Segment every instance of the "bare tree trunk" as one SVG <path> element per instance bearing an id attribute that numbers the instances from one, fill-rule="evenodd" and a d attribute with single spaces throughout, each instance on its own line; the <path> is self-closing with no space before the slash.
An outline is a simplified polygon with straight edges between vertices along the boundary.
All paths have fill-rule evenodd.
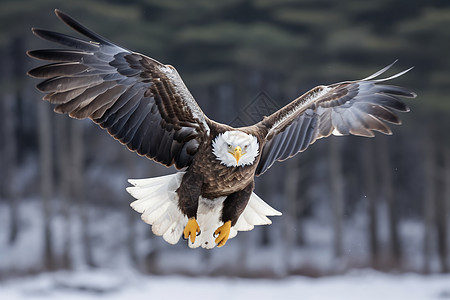
<path id="1" fill-rule="evenodd" d="M 362 150 L 363 148 L 362 155 L 363 153 L 362 161 L 363 159 L 362 167 L 363 165 L 364 183 L 365 189 L 368 200 L 369 232 L 369 245 L 371 261 L 371 265 L 375 268 L 379 267 L 379 262 L 380 254 L 379 256 L 378 231 L 377 216 L 376 211 L 377 207 L 376 202 L 376 182 L 375 167 L 373 163 L 374 159 L 374 154 L 372 146 L 373 146 L 372 141 L 364 140 Z"/>
<path id="2" fill-rule="evenodd" d="M 69 132 L 67 124 L 68 122 L 66 116 L 58 115 L 56 117 L 56 125 L 55 127 L 57 140 L 56 144 L 58 169 L 59 190 L 60 200 L 62 203 L 62 208 L 61 212 L 65 222 L 63 231 L 67 233 L 63 237 L 64 237 L 61 261 L 61 266 L 64 268 L 71 268 L 71 251 L 72 247 L 71 240 L 71 221 L 72 221 L 70 212 L 71 208 L 71 177 L 71 170 L 70 165 L 69 136 Z"/>
<path id="3" fill-rule="evenodd" d="M 16 121 L 18 118 L 17 110 L 21 94 L 21 90 L 23 83 L 23 69 L 25 60 L 24 55 L 18 55 L 23 53 L 23 38 L 14 38 L 7 47 L 2 48 L 7 51 L 0 53 L 1 57 L 0 66 L 2 73 L 0 76 L 0 81 L 13 82 L 17 84 L 13 91 L 5 93 L 0 104 L 1 108 L 3 124 L 1 132 L 3 135 L 3 147 L 2 166 L 0 172 L 5 176 L 0 185 L 0 189 L 4 190 L 4 195 L 10 206 L 10 220 L 8 238 L 8 243 L 13 244 L 16 240 L 19 233 L 19 187 L 15 184 L 17 181 L 17 172 L 19 161 L 17 154 L 20 150 L 18 134 L 20 123 Z"/>
<path id="4" fill-rule="evenodd" d="M 15 115 L 14 108 L 16 99 L 11 93 L 4 96 L 2 103 L 3 121 L 3 141 L 9 141 L 2 144 L 4 152 L 2 156 L 3 161 L 2 166 L 2 171 L 4 175 L 2 182 L 4 186 L 4 196 L 10 204 L 10 221 L 8 241 L 11 245 L 16 241 L 19 231 L 19 216 L 18 212 L 19 198 L 17 194 L 17 188 L 14 183 L 16 179 L 17 161 L 17 143 L 15 131 L 15 123 L 14 119 Z"/>
<path id="5" fill-rule="evenodd" d="M 298 160 L 294 158 L 285 166 L 284 183 L 285 210 L 283 217 L 283 221 L 284 241 L 282 251 L 283 251 L 284 265 L 284 274 L 279 275 L 286 275 L 291 271 L 290 264 L 290 259 L 294 248 L 297 243 L 297 231 L 301 230 L 297 221 L 297 210 L 299 175 Z"/>
<path id="6" fill-rule="evenodd" d="M 332 196 L 333 225 L 334 235 L 333 247 L 334 251 L 334 255 L 338 258 L 342 256 L 343 252 L 343 245 L 342 241 L 343 239 L 342 226 L 343 221 L 344 189 L 343 174 L 342 170 L 341 157 L 342 140 L 332 137 L 330 141 L 329 155 L 330 163 L 330 176 Z"/>
<path id="7" fill-rule="evenodd" d="M 423 242 L 424 260 L 423 271 L 428 274 L 431 270 L 430 265 L 432 258 L 433 232 L 434 232 L 433 223 L 435 215 L 435 210 L 436 188 L 434 179 L 436 172 L 434 157 L 435 153 L 434 143 L 430 135 L 432 131 L 429 127 L 426 133 L 425 131 L 424 150 L 425 157 L 424 161 L 425 173 L 425 193 L 423 201 L 424 209 L 424 235 Z"/>
<path id="8" fill-rule="evenodd" d="M 130 259 L 132 263 L 135 267 L 140 267 L 136 246 L 136 237 L 135 239 L 136 233 L 135 229 L 136 221 L 136 212 L 128 206 L 128 209 L 124 210 L 124 213 L 126 213 L 129 231 L 127 238 L 127 242 L 128 254 Z M 135 164 L 135 160 L 133 159 L 134 153 L 130 153 L 125 147 L 122 152 L 124 162 L 127 167 L 128 178 L 136 178 L 137 174 L 137 169 Z M 140 270 L 143 271 L 143 269 Z"/>
<path id="9" fill-rule="evenodd" d="M 93 259 L 91 241 L 89 231 L 90 224 L 88 207 L 86 203 L 84 184 L 84 162 L 83 139 L 83 125 L 81 122 L 73 121 L 71 123 L 71 147 L 73 152 L 72 163 L 72 169 L 73 171 L 72 176 L 75 200 L 78 201 L 80 210 L 82 247 L 85 260 L 88 266 L 95 266 Z"/>
<path id="10" fill-rule="evenodd" d="M 299 180 L 300 174 L 298 165 L 298 161 L 295 158 L 286 165 L 285 182 L 285 190 L 286 212 L 284 218 L 286 233 L 286 240 L 289 247 L 292 248 L 297 242 L 297 236 L 296 231 L 301 229 L 298 225 L 297 221 L 298 201 L 298 190 Z"/>
<path id="11" fill-rule="evenodd" d="M 445 161 L 444 166 L 445 164 L 444 185 L 444 195 L 445 199 L 444 201 L 445 205 L 445 209 L 443 209 L 444 214 L 445 212 L 445 217 L 444 226 L 449 229 L 450 223 L 450 217 L 449 219 L 450 213 L 450 149 L 449 147 L 445 147 L 444 159 Z M 450 264 L 450 260 L 448 256 L 449 250 L 450 249 L 447 249 L 446 253 L 446 267 L 445 271 L 449 273 Z M 448 238 L 449 234 L 448 232 L 444 235 Z M 447 244 L 448 246 L 448 242 L 447 240 Z"/>
<path id="12" fill-rule="evenodd" d="M 38 117 L 39 143 L 40 165 L 40 187 L 43 206 L 44 228 L 44 255 L 43 260 L 45 267 L 51 270 L 55 268 L 54 257 L 52 246 L 52 238 L 51 225 L 52 213 L 51 204 L 53 193 L 53 183 L 52 160 L 53 156 L 52 151 L 51 128 L 50 120 L 51 116 L 49 111 L 49 107 L 42 102 L 38 103 Z"/>
<path id="13" fill-rule="evenodd" d="M 438 249 L 439 256 L 440 260 L 441 270 L 442 273 L 449 273 L 448 258 L 448 250 L 449 252 L 448 243 L 448 209 L 447 197 L 446 197 L 449 192 L 449 187 L 445 185 L 447 179 L 448 180 L 447 169 L 450 168 L 450 156 L 449 149 L 443 145 L 441 148 L 443 153 L 442 154 L 444 161 L 443 171 L 444 173 L 442 177 L 444 181 L 441 183 L 440 187 L 443 192 L 438 194 L 440 195 L 436 200 L 436 221 Z"/>
<path id="14" fill-rule="evenodd" d="M 379 156 L 379 161 L 381 169 L 381 183 L 386 201 L 389 224 L 389 251 L 388 255 L 394 268 L 401 268 L 401 259 L 402 259 L 398 225 L 398 219 L 395 207 L 395 193 L 392 175 L 393 170 L 389 153 L 389 146 L 386 139 L 388 137 L 378 137 L 376 140 Z"/>

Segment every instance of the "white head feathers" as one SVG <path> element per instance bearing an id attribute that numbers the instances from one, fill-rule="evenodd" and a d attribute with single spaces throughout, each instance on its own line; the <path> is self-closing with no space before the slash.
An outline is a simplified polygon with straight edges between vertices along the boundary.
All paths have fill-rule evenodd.
<path id="1" fill-rule="evenodd" d="M 259 145 L 256 137 L 240 131 L 226 131 L 215 138 L 212 143 L 213 153 L 220 162 L 220 163 L 229 167 L 235 167 L 249 165 L 253 164 L 259 152 Z"/>

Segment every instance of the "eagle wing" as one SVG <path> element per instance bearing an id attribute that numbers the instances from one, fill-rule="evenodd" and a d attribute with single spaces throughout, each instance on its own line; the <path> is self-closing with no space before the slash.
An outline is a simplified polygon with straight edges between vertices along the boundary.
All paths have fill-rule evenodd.
<path id="1" fill-rule="evenodd" d="M 260 159 L 255 175 L 261 175 L 276 161 L 283 161 L 305 150 L 318 139 L 332 135 L 338 136 L 350 134 L 369 137 L 374 137 L 374 130 L 387 134 L 393 134 L 385 122 L 396 124 L 402 124 L 394 111 L 406 112 L 410 110 L 398 97 L 415 98 L 416 94 L 405 88 L 396 86 L 380 84 L 379 83 L 396 78 L 408 72 L 411 68 L 387 78 L 381 79 L 374 79 L 390 68 L 395 62 L 370 76 L 361 80 L 338 83 L 327 86 L 319 86 L 304 94 L 270 116 L 265 118 L 257 125 L 266 127 L 268 131 L 265 144 L 262 150 Z"/>
<path id="2" fill-rule="evenodd" d="M 59 33 L 34 28 L 32 32 L 40 38 L 68 47 L 64 49 L 29 50 L 28 55 L 33 58 L 54 62 L 36 68 L 28 72 L 29 76 L 45 79 L 37 85 L 38 89 L 46 94 L 43 98 L 56 106 L 55 111 L 79 119 L 90 118 L 101 127 L 131 150 L 167 166 L 174 165 L 178 168 L 187 167 L 192 160 L 204 136 L 209 134 L 209 128 L 205 116 L 175 69 L 146 56 L 120 47 L 91 31 L 61 11 L 55 10 L 56 15 L 66 24 L 89 39 L 85 40 Z"/>

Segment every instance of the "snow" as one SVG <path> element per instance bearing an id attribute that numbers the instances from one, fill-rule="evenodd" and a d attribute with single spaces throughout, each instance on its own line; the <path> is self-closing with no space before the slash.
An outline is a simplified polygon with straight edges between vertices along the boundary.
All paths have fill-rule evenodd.
<path id="1" fill-rule="evenodd" d="M 344 225 L 343 257 L 338 259 L 334 256 L 331 243 L 333 239 L 331 227 L 324 221 L 324 217 L 315 216 L 302 222 L 303 235 L 307 243 L 303 246 L 294 245 L 283 240 L 286 235 L 286 218 L 273 218 L 273 224 L 269 227 L 258 226 L 250 232 L 242 232 L 224 247 L 212 252 L 198 251 L 187 251 L 186 243 L 180 242 L 176 245 L 170 245 L 161 238 L 153 235 L 150 227 L 139 219 L 137 214 L 130 216 L 131 210 L 126 202 L 118 204 L 114 207 L 94 206 L 90 208 L 88 229 L 92 240 L 92 253 L 95 265 L 101 268 L 132 269 L 136 267 L 130 256 L 129 235 L 133 234 L 138 270 L 165 275 L 183 274 L 208 275 L 232 275 L 258 277 L 282 277 L 292 274 L 315 276 L 340 273 L 348 269 L 367 266 L 368 240 L 365 228 L 367 220 L 361 217 L 349 218 Z M 9 207 L 0 201 L 0 277 L 7 278 L 14 274 L 26 274 L 43 269 L 42 261 L 43 251 L 43 220 L 41 202 L 36 199 L 24 199 L 20 204 L 20 233 L 16 242 L 12 244 L 8 243 L 9 221 Z M 72 208 L 69 220 L 60 213 L 61 203 L 56 198 L 53 202 L 54 215 L 52 222 L 53 249 L 57 259 L 62 255 L 64 242 L 69 239 L 71 246 L 69 253 L 72 265 L 77 270 L 86 265 L 82 244 L 82 221 L 76 207 Z M 418 271 L 423 270 L 423 259 L 420 252 L 423 233 L 422 225 L 415 221 L 402 221 L 400 228 L 403 236 L 408 238 L 402 240 L 403 270 Z M 269 230 L 270 245 L 261 246 L 261 240 L 264 230 Z M 433 272 L 439 270 L 437 257 L 431 263 Z M 230 257 L 234 257 L 232 264 Z"/>
<path id="2" fill-rule="evenodd" d="M 264 299 L 341 300 L 391 300 L 403 300 L 450 299 L 450 275 L 429 275 L 407 274 L 399 275 L 382 273 L 370 270 L 353 271 L 343 275 L 315 278 L 297 276 L 274 280 L 270 279 L 251 279 L 220 277 L 149 276 L 131 271 L 115 271 L 106 269 L 94 270 L 85 269 L 76 271 L 62 271 L 51 273 L 44 273 L 34 276 L 12 279 L 0 283 L 0 299 L 5 300 L 38 299 L 81 299 L 85 300 L 94 299 L 107 299 L 111 300 L 132 299 L 136 300 L 143 299 L 202 299 L 207 297 L 217 299 Z"/>

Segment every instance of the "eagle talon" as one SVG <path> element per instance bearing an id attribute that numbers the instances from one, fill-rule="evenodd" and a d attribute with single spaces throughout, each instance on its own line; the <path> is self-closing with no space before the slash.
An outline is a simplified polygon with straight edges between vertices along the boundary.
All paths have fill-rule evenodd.
<path id="1" fill-rule="evenodd" d="M 215 242 L 216 243 L 218 247 L 220 247 L 224 246 L 227 241 L 229 237 L 231 226 L 231 221 L 227 221 L 214 232 L 214 235 L 217 235 L 217 239 L 216 237 Z"/>
<path id="2" fill-rule="evenodd" d="M 199 226 L 197 222 L 195 217 L 191 217 L 193 218 L 189 218 L 187 225 L 186 225 L 183 234 L 184 232 L 184 237 L 185 239 L 189 239 L 190 236 L 190 242 L 194 243 L 196 238 L 201 231 Z"/>
<path id="3" fill-rule="evenodd" d="M 201 234 L 201 230 L 197 232 L 196 235 L 197 237 Z"/>

